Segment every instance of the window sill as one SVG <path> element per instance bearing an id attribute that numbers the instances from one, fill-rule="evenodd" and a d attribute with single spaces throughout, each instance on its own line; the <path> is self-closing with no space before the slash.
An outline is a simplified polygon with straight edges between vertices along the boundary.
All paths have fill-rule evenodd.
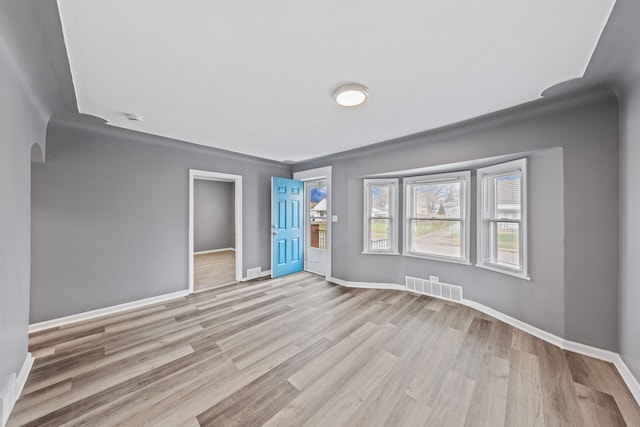
<path id="1" fill-rule="evenodd" d="M 464 265 L 472 265 L 471 263 L 465 260 L 459 259 L 441 257 L 415 254 L 411 253 L 403 253 L 402 255 L 407 257 L 430 260 L 435 261 L 445 262 Z"/>
<path id="2" fill-rule="evenodd" d="M 361 253 L 365 255 L 386 255 L 397 256 L 401 254 L 397 252 L 378 252 L 362 251 Z"/>
<path id="3" fill-rule="evenodd" d="M 482 268 L 491 271 L 511 276 L 524 280 L 531 281 L 531 279 L 529 275 L 525 273 L 514 271 L 510 271 L 510 270 L 483 264 L 476 264 L 476 267 Z"/>

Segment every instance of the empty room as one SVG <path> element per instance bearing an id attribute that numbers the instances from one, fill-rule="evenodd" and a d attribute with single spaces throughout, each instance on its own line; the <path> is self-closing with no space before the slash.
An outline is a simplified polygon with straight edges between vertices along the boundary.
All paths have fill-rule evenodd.
<path id="1" fill-rule="evenodd" d="M 321 2 L 222 2 L 154 0 L 0 0 L 0 426 L 574 426 L 640 426 L 640 289 L 640 181 L 633 170 L 640 162 L 640 6 L 636 0 Z"/>

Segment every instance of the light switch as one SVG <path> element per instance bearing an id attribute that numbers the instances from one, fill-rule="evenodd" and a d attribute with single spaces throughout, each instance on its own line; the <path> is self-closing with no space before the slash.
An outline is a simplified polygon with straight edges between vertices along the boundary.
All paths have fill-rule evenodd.
<path id="1" fill-rule="evenodd" d="M 334 223 L 338 222 L 338 216 L 336 215 L 332 215 L 331 220 Z"/>

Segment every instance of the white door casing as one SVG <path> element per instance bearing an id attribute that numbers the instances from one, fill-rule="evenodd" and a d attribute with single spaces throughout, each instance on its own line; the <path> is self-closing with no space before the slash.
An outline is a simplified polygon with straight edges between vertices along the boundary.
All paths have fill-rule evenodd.
<path id="1" fill-rule="evenodd" d="M 294 172 L 293 177 L 294 179 L 306 182 L 321 180 L 326 180 L 327 196 L 326 194 L 327 208 L 326 245 L 326 250 L 322 251 L 313 248 L 309 248 L 309 237 L 308 226 L 305 227 L 306 231 L 305 236 L 305 269 L 318 274 L 323 274 L 328 281 L 331 277 L 331 252 L 332 241 L 331 237 L 332 229 L 332 173 L 332 167 L 328 166 L 304 171 Z M 322 255 L 322 262 L 324 265 L 324 271 L 316 271 L 310 268 L 308 257 L 310 253 L 312 257 L 315 255 Z M 320 269 L 320 265 L 312 259 L 312 264 L 315 269 Z M 305 204 L 308 203 L 308 195 L 305 194 Z M 305 193 L 307 187 L 305 184 Z M 304 212 L 308 212 L 307 208 Z"/>
<path id="2" fill-rule="evenodd" d="M 194 183 L 196 179 L 227 182 L 233 182 L 235 194 L 234 205 L 235 251 L 235 259 L 236 281 L 242 281 L 242 258 L 243 254 L 242 245 L 242 176 L 217 172 L 189 169 L 189 244 L 188 242 L 189 266 L 188 273 L 189 293 L 194 293 Z"/>

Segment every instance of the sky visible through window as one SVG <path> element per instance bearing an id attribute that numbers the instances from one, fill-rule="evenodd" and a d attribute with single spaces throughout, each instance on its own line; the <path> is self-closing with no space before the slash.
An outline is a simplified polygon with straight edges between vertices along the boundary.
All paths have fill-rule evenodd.
<path id="1" fill-rule="evenodd" d="M 326 188 L 320 188 L 316 187 L 311 189 L 310 196 L 310 202 L 315 203 L 319 202 L 326 197 Z"/>

